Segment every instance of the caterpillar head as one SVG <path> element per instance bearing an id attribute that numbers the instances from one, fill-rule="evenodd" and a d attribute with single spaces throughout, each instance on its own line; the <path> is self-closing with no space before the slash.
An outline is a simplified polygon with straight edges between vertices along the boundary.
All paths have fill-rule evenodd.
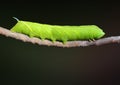
<path id="1" fill-rule="evenodd" d="M 98 39 L 104 36 L 105 34 L 102 29 L 101 30 L 98 26 L 94 25 L 92 26 L 93 28 L 91 29 L 94 29 L 90 32 L 93 33 L 93 37 L 96 39 Z"/>

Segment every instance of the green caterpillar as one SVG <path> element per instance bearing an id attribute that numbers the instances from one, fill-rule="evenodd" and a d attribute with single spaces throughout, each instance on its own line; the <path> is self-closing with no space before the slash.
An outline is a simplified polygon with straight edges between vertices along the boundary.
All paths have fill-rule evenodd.
<path id="1" fill-rule="evenodd" d="M 18 22 L 17 22 L 15 26 L 12 27 L 11 31 L 14 32 L 22 33 L 27 35 L 31 37 L 37 37 L 43 40 L 46 39 L 52 40 L 53 42 L 58 41 L 63 41 L 61 42 L 66 43 L 67 41 L 82 40 L 91 40 L 98 39 L 104 36 L 105 34 L 98 26 L 94 25 L 87 25 L 73 26 L 63 25 L 65 26 L 55 25 L 44 24 L 33 22 L 19 20 L 17 19 Z"/>

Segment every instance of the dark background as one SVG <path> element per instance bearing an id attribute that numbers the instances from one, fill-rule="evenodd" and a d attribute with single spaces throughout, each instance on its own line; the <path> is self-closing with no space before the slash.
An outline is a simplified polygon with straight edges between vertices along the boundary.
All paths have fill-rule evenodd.
<path id="1" fill-rule="evenodd" d="M 10 38 L 0 35 L 0 68 L 1 85 L 8 85 L 12 84 L 19 85 L 17 84 L 24 85 L 47 85 L 45 84 L 54 85 L 75 85 L 78 83 L 82 85 L 91 85 L 95 83 L 97 85 L 115 85 L 119 83 L 120 79 L 120 45 L 118 44 L 111 44 L 99 46 L 80 47 L 72 48 L 65 48 L 51 47 L 34 45 L 30 43 L 25 43 L 21 41 Z M 8 29 L 12 29 L 10 28 L 15 25 L 16 21 L 11 17 L 16 17 L 21 20 L 25 20 L 38 22 L 43 23 L 63 25 L 76 25 L 95 24 L 102 28 L 106 34 L 104 37 L 120 35 L 120 8 L 119 4 L 113 3 L 108 3 L 102 4 L 104 3 L 96 3 L 58 3 L 60 4 L 52 3 L 16 3 L 1 3 L 0 6 L 0 26 L 4 27 Z"/>

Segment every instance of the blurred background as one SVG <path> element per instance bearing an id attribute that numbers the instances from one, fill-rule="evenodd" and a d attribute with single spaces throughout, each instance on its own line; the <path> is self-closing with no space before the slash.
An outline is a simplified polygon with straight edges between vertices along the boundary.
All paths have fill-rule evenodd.
<path id="1" fill-rule="evenodd" d="M 72 85 L 79 84 L 86 85 L 84 84 L 90 85 L 95 83 L 97 85 L 111 85 L 109 84 L 115 85 L 119 83 L 120 79 L 120 53 L 119 55 L 120 49 L 120 44 L 110 44 L 99 46 L 80 47 L 72 48 L 63 48 L 53 47 L 34 45 L 30 43 L 25 43 L 21 41 L 11 38 L 0 35 L 0 73 L 1 81 L 2 85 L 7 85 L 11 84 L 11 85 L 15 84 L 16 85 L 20 84 L 25 85 L 40 85 L 38 84 L 44 85 L 48 84 L 59 85 Z M 0 6 L 0 26 L 5 28 L 10 29 L 17 23 L 15 19 L 11 17 L 16 17 L 21 20 L 31 21 L 49 24 L 66 25 L 82 25 L 93 24 L 97 25 L 102 29 L 103 29 L 106 34 L 104 37 L 112 36 L 116 36 L 120 35 L 120 8 L 119 4 L 113 3 L 105 3 L 107 4 L 99 3 L 62 3 L 56 4 L 58 3 L 49 3 L 45 2 L 47 3 L 18 3 L 1 3 Z"/>

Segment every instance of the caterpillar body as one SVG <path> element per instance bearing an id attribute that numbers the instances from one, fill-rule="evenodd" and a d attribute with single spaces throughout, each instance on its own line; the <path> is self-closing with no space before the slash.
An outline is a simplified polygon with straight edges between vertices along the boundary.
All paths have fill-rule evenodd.
<path id="1" fill-rule="evenodd" d="M 31 37 L 36 37 L 42 39 L 42 40 L 47 39 L 48 39 L 54 42 L 57 41 L 62 41 L 64 43 L 68 41 L 81 40 L 91 40 L 98 39 L 104 36 L 105 34 L 102 29 L 101 30 L 98 26 L 94 25 L 84 25 L 76 26 L 62 25 L 58 25 L 42 24 L 40 23 L 27 21 L 17 20 L 17 21 L 16 25 L 11 28 L 11 31 L 14 32 L 22 33 L 27 35 Z"/>

